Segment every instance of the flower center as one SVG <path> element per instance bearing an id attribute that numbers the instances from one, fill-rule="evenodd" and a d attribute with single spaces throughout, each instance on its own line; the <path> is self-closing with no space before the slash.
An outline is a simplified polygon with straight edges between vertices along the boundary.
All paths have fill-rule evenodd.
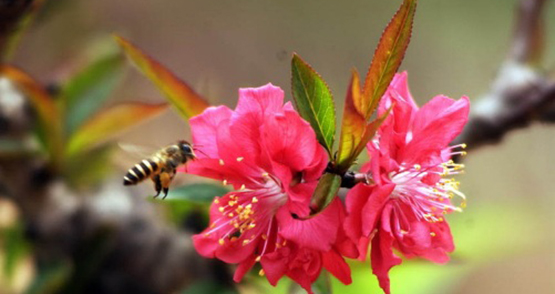
<path id="1" fill-rule="evenodd" d="M 397 205 L 401 204 L 405 207 L 409 207 L 411 212 L 420 220 L 424 220 L 430 222 L 443 222 L 443 215 L 456 211 L 461 212 L 466 205 L 466 196 L 458 190 L 460 183 L 453 178 L 446 177 L 463 173 L 464 165 L 449 160 L 440 164 L 425 166 L 416 165 L 403 167 L 399 170 L 390 174 L 391 181 L 396 185 L 393 192 L 390 197 L 396 200 Z M 448 148 L 449 155 L 459 154 L 464 155 L 464 151 L 453 151 L 458 148 L 465 148 L 464 144 Z M 454 202 L 455 196 L 461 199 L 456 205 Z M 406 209 L 400 209 L 400 211 L 406 212 Z"/>
<path id="2" fill-rule="evenodd" d="M 285 193 L 280 180 L 266 172 L 262 172 L 259 179 L 250 179 L 248 189 L 244 184 L 239 190 L 227 194 L 220 199 L 215 199 L 214 204 L 221 215 L 210 225 L 210 230 L 204 233 L 205 236 L 209 236 L 214 233 L 218 236 L 220 245 L 224 245 L 228 242 L 235 242 L 240 241 L 244 247 L 255 240 L 263 240 L 264 244 L 260 255 L 264 254 L 268 248 L 268 243 L 273 242 L 277 243 L 271 248 L 275 248 L 281 241 L 277 234 L 274 217 L 278 208 L 285 204 L 287 200 L 287 194 Z"/>

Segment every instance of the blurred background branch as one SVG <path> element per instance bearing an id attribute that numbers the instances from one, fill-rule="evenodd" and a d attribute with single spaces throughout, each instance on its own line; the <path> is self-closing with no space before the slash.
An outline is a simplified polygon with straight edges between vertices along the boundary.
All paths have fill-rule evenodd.
<path id="1" fill-rule="evenodd" d="M 543 13 L 547 0 L 521 0 L 518 4 L 516 15 L 516 25 L 507 58 L 502 64 L 488 92 L 472 104 L 470 120 L 459 137 L 452 144 L 466 143 L 469 150 L 477 148 L 483 145 L 499 142 L 505 134 L 514 129 L 525 127 L 534 121 L 555 122 L 555 80 L 546 73 L 542 67 L 543 54 L 545 50 L 545 33 Z"/>
<path id="2" fill-rule="evenodd" d="M 202 227 L 204 215 L 192 212 L 175 227 L 161 221 L 156 209 L 160 208 L 122 186 L 120 177 L 114 178 L 109 172 L 112 144 L 109 140 L 112 136 L 164 111 L 168 105 L 128 102 L 109 107 L 101 106 L 120 79 L 123 65 L 121 54 L 112 52 L 99 56 L 83 69 L 65 80 L 54 82 L 53 86 L 46 87 L 23 70 L 7 63 L 18 40 L 42 1 L 11 1 L 1 0 L 0 5 L 0 53 L 2 57 L 0 65 L 0 196 L 8 199 L 18 207 L 22 241 L 10 247 L 22 247 L 25 240 L 30 244 L 35 261 L 36 276 L 27 293 L 170 293 L 183 290 L 200 282 L 209 283 L 223 289 L 232 286 L 227 267 L 221 263 L 200 257 L 193 248 L 191 235 Z M 2 249 L 15 242 L 12 234 L 9 240 L 1 240 Z M 16 255 L 7 253 L 6 265 Z M 0 293 L 9 290 L 0 281 Z"/>
<path id="3" fill-rule="evenodd" d="M 181 289 L 200 280 L 212 279 L 217 283 L 225 284 L 229 279 L 226 268 L 210 260 L 204 259 L 197 255 L 192 246 L 191 233 L 170 228 L 157 218 L 153 206 L 123 187 L 119 179 L 105 181 L 92 190 L 85 192 L 70 187 L 62 176 L 54 171 L 43 157 L 26 153 L 7 155 L 3 152 L 0 161 L 0 181 L 3 194 L 15 202 L 20 209 L 25 235 L 36 250 L 35 255 L 38 267 L 49 267 L 61 261 L 71 270 L 66 271 L 66 279 L 56 288 L 55 293 L 167 293 Z M 5 90 L 0 93 L 0 118 L 5 124 L 0 140 L 20 139 L 31 135 L 34 117 L 28 110 L 27 102 L 18 104 L 15 108 L 12 104 L 17 97 L 11 96 Z M 46 293 L 44 287 L 34 293 Z"/>

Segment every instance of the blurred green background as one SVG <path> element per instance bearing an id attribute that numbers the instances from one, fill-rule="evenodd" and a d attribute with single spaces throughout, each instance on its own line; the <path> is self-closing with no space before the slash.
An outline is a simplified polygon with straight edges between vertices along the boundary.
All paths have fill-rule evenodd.
<path id="1" fill-rule="evenodd" d="M 232 1 L 120 0 L 59 0 L 51 1 L 25 37 L 15 59 L 15 63 L 46 83 L 62 76 L 77 63 L 84 50 L 95 51 L 101 43 L 113 43 L 110 34 L 115 32 L 127 38 L 167 66 L 215 104 L 236 105 L 238 87 L 259 86 L 270 82 L 283 88 L 290 99 L 290 56 L 295 51 L 314 67 L 326 80 L 338 101 L 344 97 L 351 67 L 366 71 L 381 32 L 401 2 L 392 0 L 320 1 L 300 1 L 236 0 Z M 478 149 L 465 157 L 466 174 L 461 177 L 461 190 L 469 197 L 466 212 L 449 217 L 457 248 L 449 265 L 441 266 L 418 260 L 407 262 L 391 271 L 392 293 L 555 293 L 555 222 L 553 211 L 555 204 L 554 182 L 555 172 L 555 127 L 535 124 L 530 127 L 511 132 L 501 144 Z M 516 0 L 421 0 L 416 15 L 412 40 L 401 69 L 408 71 L 412 93 L 421 105 L 438 93 L 456 98 L 466 94 L 474 101 L 487 90 L 498 67 L 507 53 L 514 22 Z M 119 140 L 135 144 L 161 146 L 189 136 L 188 126 L 175 113 L 170 111 L 123 135 Z M 135 71 L 129 70 L 124 82 L 119 85 L 111 99 L 156 102 L 164 100 L 152 84 Z M 367 263 L 353 262 L 353 286 L 344 286 L 333 280 L 336 293 L 381 293 Z M 555 4 L 551 3 L 546 12 L 547 70 L 554 70 L 555 62 Z M 115 162 L 123 169 L 133 162 L 118 157 Z M 288 282 L 281 282 L 275 292 L 284 294 Z M 266 282 L 259 287 L 271 289 Z M 257 291 L 245 287 L 244 292 Z"/>

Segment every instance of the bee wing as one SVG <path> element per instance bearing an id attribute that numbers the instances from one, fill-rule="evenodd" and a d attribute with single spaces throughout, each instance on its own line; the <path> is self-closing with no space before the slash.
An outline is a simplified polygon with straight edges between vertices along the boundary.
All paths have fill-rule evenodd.
<path id="1" fill-rule="evenodd" d="M 118 143 L 119 150 L 118 155 L 114 159 L 115 164 L 123 169 L 127 169 L 131 167 L 145 159 L 151 159 L 158 149 L 155 147 L 144 146 L 133 144 L 122 143 Z"/>
<path id="2" fill-rule="evenodd" d="M 140 159 L 150 157 L 158 149 L 154 147 L 140 146 L 140 145 L 124 143 L 118 143 L 118 147 L 123 151 L 128 154 L 131 155 L 137 159 Z"/>

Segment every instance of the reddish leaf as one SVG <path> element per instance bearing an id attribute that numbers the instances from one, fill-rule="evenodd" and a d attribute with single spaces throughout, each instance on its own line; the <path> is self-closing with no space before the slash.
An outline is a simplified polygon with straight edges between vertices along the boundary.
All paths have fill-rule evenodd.
<path id="1" fill-rule="evenodd" d="M 167 104 L 124 103 L 112 107 L 104 111 L 98 113 L 75 132 L 69 141 L 66 151 L 69 156 L 84 151 L 101 143 L 110 137 L 128 128 L 136 125 L 160 113 L 167 108 Z"/>
<path id="2" fill-rule="evenodd" d="M 354 154 L 362 139 L 365 130 L 366 120 L 363 113 L 359 112 L 354 103 L 355 100 L 360 100 L 361 91 L 360 86 L 360 79 L 357 71 L 353 69 L 350 85 L 347 92 L 344 109 L 340 139 L 339 152 L 338 150 L 337 163 L 342 171 L 346 171 L 354 159 L 359 154 Z"/>
<path id="3" fill-rule="evenodd" d="M 52 160 L 55 161 L 59 159 L 62 152 L 62 124 L 59 112 L 52 98 L 42 85 L 26 73 L 16 67 L 10 66 L 0 66 L 0 76 L 6 77 L 13 82 L 15 86 L 23 92 L 37 113 L 39 134 L 46 148 L 53 157 Z"/>
<path id="4" fill-rule="evenodd" d="M 359 76 L 356 70 L 353 70 L 350 86 L 346 97 L 340 142 L 337 160 L 337 164 L 336 168 L 338 173 L 342 173 L 346 172 L 366 146 L 390 112 L 391 108 L 379 118 L 367 123 L 363 114 L 359 112 L 354 105 L 353 101 L 361 95 L 360 91 Z"/>
<path id="5" fill-rule="evenodd" d="M 27 30 L 45 1 L 43 0 L 34 0 L 30 1 L 26 0 L 14 1 L 2 1 L 2 8 L 0 11 L 0 60 L 4 63 L 10 60 L 26 30 Z"/>
<path id="6" fill-rule="evenodd" d="M 367 124 L 365 128 L 364 127 L 364 132 L 362 136 L 362 138 L 359 143 L 356 147 L 353 153 L 353 157 L 352 160 L 354 162 L 358 156 L 364 149 L 367 143 L 372 139 L 374 135 L 377 131 L 380 126 L 388 116 L 392 108 L 389 108 L 386 112 L 376 119 Z"/>
<path id="7" fill-rule="evenodd" d="M 382 35 L 366 77 L 360 101 L 355 99 L 355 105 L 360 113 L 364 114 L 366 119 L 370 118 L 394 76 L 402 61 L 409 43 L 417 0 L 405 0 L 390 22 Z"/>
<path id="8" fill-rule="evenodd" d="M 372 137 L 389 113 L 389 111 L 372 122 L 367 123 L 375 111 L 382 96 L 383 96 L 401 63 L 410 40 L 414 15 L 416 7 L 416 0 L 405 0 L 386 28 L 377 47 L 362 90 L 360 86 L 358 73 L 354 71 L 346 99 L 342 124 L 340 143 L 336 164 L 337 172 L 341 173 L 347 171 Z"/>
<path id="9" fill-rule="evenodd" d="M 165 67 L 143 52 L 135 46 L 123 38 L 116 35 L 115 38 L 126 54 L 142 73 L 153 82 L 156 86 L 166 97 L 171 104 L 176 108 L 180 115 L 187 119 L 200 113 L 206 108 L 210 106 L 203 97 L 198 94 L 188 85 L 177 77 Z"/>

